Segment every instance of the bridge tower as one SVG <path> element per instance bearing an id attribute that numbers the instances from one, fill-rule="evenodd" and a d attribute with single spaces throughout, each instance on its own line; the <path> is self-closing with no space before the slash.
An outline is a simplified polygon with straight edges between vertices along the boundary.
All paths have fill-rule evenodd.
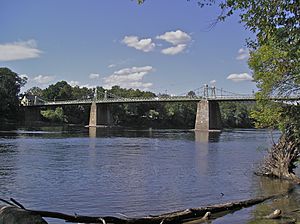
<path id="1" fill-rule="evenodd" d="M 197 109 L 195 126 L 195 130 L 198 131 L 218 131 L 222 129 L 221 119 L 221 115 L 219 105 L 217 101 L 212 101 L 205 99 L 207 100 L 201 100 L 201 101 L 197 103 Z"/>
<path id="2" fill-rule="evenodd" d="M 90 114 L 89 125 L 90 127 L 103 126 L 111 126 L 112 124 L 112 118 L 109 106 L 111 105 L 107 104 L 96 104 L 95 100 L 91 105 Z"/>

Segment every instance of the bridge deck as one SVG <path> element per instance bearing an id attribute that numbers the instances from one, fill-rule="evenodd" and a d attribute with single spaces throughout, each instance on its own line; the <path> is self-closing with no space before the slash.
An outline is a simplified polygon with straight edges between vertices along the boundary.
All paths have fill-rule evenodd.
<path id="1" fill-rule="evenodd" d="M 215 97 L 211 97 L 207 98 L 201 97 L 178 97 L 162 98 L 158 97 L 150 98 L 127 98 L 109 99 L 95 100 L 97 101 L 91 100 L 81 100 L 59 101 L 53 101 L 51 102 L 49 101 L 32 105 L 26 105 L 29 107 L 45 107 L 54 106 L 77 105 L 89 105 L 93 103 L 91 102 L 95 102 L 98 104 L 111 104 L 134 103 L 144 103 L 175 102 L 198 102 L 202 100 L 214 101 L 223 102 L 221 101 L 235 102 L 239 101 L 240 102 L 247 102 L 256 101 L 256 98 L 253 96 L 231 96 L 233 97 L 225 96 L 219 96 Z M 272 98 L 272 100 L 285 101 L 300 101 L 300 96 L 296 96 L 298 97 L 282 98 Z"/>
<path id="2" fill-rule="evenodd" d="M 33 105 L 27 105 L 30 106 L 34 106 L 38 107 L 47 106 L 54 106 L 75 105 L 88 105 L 92 103 L 92 102 L 96 102 L 98 104 L 112 104 L 133 103 L 146 103 L 167 102 L 198 102 L 202 100 L 215 101 L 255 101 L 255 97 L 248 97 L 250 96 L 245 97 L 241 96 L 242 97 L 238 97 L 234 96 L 236 97 L 216 97 L 212 98 L 194 97 L 179 97 L 161 98 L 157 97 L 153 98 L 127 98 L 111 99 L 95 100 L 97 101 L 91 100 L 81 100 L 59 101 L 54 101 L 50 102 L 50 101 Z"/>

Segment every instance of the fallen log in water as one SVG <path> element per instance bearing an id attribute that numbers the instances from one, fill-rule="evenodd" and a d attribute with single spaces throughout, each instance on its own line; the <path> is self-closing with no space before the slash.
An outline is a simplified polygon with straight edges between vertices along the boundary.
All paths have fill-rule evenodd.
<path id="1" fill-rule="evenodd" d="M 21 204 L 13 200 L 14 204 L 1 199 L 0 200 L 11 205 L 5 207 L 17 207 L 18 211 L 21 210 L 34 216 L 38 215 L 44 218 L 53 218 L 65 220 L 66 222 L 81 223 L 89 223 L 122 224 L 165 224 L 170 223 L 174 224 L 189 221 L 196 219 L 208 220 L 210 215 L 214 215 L 217 213 L 224 212 L 228 211 L 229 212 L 238 210 L 245 207 L 249 207 L 263 202 L 267 200 L 273 199 L 284 195 L 288 193 L 287 193 L 268 196 L 260 197 L 252 199 L 237 201 L 203 207 L 186 209 L 186 210 L 177 211 L 154 216 L 149 216 L 138 218 L 121 218 L 110 216 L 98 217 L 74 215 L 70 215 L 58 212 L 54 212 L 33 210 L 28 209 L 24 208 Z M 36 224 L 35 222 L 30 224 Z"/>

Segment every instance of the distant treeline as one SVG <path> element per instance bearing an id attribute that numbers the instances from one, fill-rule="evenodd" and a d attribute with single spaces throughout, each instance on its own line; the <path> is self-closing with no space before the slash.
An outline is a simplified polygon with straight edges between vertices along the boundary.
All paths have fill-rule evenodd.
<path id="1" fill-rule="evenodd" d="M 101 86 L 96 89 L 69 85 L 66 81 L 61 81 L 51 85 L 44 89 L 37 87 L 30 88 L 23 94 L 19 95 L 20 87 L 26 84 L 26 79 L 22 79 L 19 75 L 6 68 L 0 68 L 0 95 L 2 102 L 0 105 L 0 120 L 9 121 L 18 121 L 21 116 L 20 111 L 20 100 L 24 95 L 28 96 L 33 95 L 49 101 L 74 100 L 94 99 L 96 91 L 96 98 L 99 99 L 115 96 L 127 98 L 136 97 L 168 97 L 168 94 L 158 94 L 148 91 L 142 91 L 138 89 L 126 89 L 119 86 L 114 86 L 110 89 L 105 89 Z M 160 103 L 152 103 L 118 104 L 111 105 L 111 111 L 115 125 L 131 127 L 177 128 L 193 128 L 195 123 L 195 119 L 197 107 L 196 103 L 188 102 Z M 90 107 L 81 105 L 75 106 L 68 105 L 54 109 L 43 110 L 41 113 L 45 122 L 75 124 L 88 124 Z M 253 127 L 253 122 L 250 116 L 250 112 L 253 108 L 253 104 L 235 103 L 220 103 L 221 114 L 224 128 L 248 128 Z M 186 95 L 191 97 L 195 96 L 195 92 L 191 91 Z"/>

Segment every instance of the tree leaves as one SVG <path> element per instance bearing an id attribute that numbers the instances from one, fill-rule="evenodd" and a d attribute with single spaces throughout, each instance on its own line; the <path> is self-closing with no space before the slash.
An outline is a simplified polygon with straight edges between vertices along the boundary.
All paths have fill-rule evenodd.
<path id="1" fill-rule="evenodd" d="M 21 87 L 25 85 L 26 81 L 26 78 L 22 78 L 16 73 L 7 68 L 0 68 L 0 97 L 1 101 L 0 108 L 0 120 L 7 119 L 12 119 L 16 120 L 19 105 L 19 101 L 18 96 Z"/>

